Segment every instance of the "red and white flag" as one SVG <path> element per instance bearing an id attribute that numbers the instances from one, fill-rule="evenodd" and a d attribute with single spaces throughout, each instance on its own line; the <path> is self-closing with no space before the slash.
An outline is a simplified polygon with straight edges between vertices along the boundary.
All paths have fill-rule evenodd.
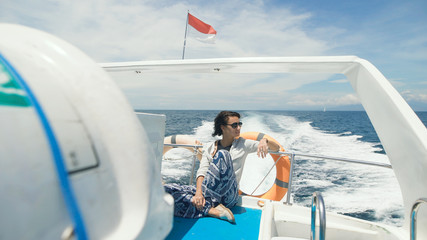
<path id="1" fill-rule="evenodd" d="M 188 24 L 198 31 L 198 34 L 197 32 L 190 34 L 193 36 L 198 40 L 203 42 L 210 43 L 214 43 L 217 31 L 210 25 L 205 23 L 199 19 L 188 13 Z"/>

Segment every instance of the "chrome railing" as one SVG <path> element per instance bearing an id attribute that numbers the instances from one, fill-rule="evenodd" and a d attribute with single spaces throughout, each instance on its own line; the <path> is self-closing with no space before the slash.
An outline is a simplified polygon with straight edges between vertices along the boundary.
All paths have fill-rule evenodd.
<path id="1" fill-rule="evenodd" d="M 193 185 L 195 170 L 196 163 L 198 151 L 199 148 L 203 148 L 203 146 L 201 145 L 194 145 L 176 144 L 164 144 L 164 146 L 168 146 L 176 148 L 176 147 L 191 148 L 193 149 L 192 166 L 191 176 L 189 182 L 190 185 Z"/>
<path id="2" fill-rule="evenodd" d="M 301 153 L 285 152 L 275 152 L 269 151 L 269 153 L 273 154 L 277 154 L 283 156 L 289 156 L 290 164 L 290 169 L 288 187 L 288 195 L 287 193 L 285 204 L 291 205 L 291 201 L 290 201 L 292 190 L 293 183 L 294 163 L 296 159 L 294 158 L 299 157 L 314 158 L 324 160 L 338 161 L 351 163 L 367 165 L 371 166 L 382 167 L 391 169 L 393 167 L 389 164 L 381 163 L 363 160 L 354 159 L 346 158 L 334 157 L 321 155 L 305 154 Z"/>
<path id="3" fill-rule="evenodd" d="M 316 237 L 316 209 L 320 210 L 319 211 L 319 240 L 325 240 L 326 222 L 326 215 L 323 197 L 322 196 L 319 192 L 315 192 L 312 196 L 311 215 L 311 227 L 310 240 L 314 240 Z"/>
<path id="4" fill-rule="evenodd" d="M 411 214 L 410 231 L 410 238 L 411 240 L 415 240 L 416 238 L 416 231 L 417 213 L 419 208 L 422 203 L 427 203 L 427 198 L 421 198 L 417 200 L 412 207 Z"/>
<path id="5" fill-rule="evenodd" d="M 370 161 L 354 159 L 338 157 L 333 157 L 329 156 L 308 154 L 289 152 L 280 152 L 269 151 L 270 154 L 276 154 L 282 156 L 289 156 L 290 164 L 290 169 L 288 187 L 288 192 L 286 198 L 285 204 L 292 205 L 290 200 L 292 191 L 293 181 L 294 163 L 297 157 L 313 158 L 323 160 L 339 161 L 344 162 L 359 164 L 380 167 L 392 169 L 392 166 L 389 164 L 381 163 Z M 193 154 L 192 171 L 190 181 L 189 181 L 192 186 L 194 175 L 195 169 L 195 165 L 197 157 L 198 149 L 204 147 L 200 145 L 193 145 L 171 144 L 164 144 L 164 146 L 178 147 L 193 148 Z M 267 177 L 264 177 L 253 192 L 255 192 L 262 183 Z M 274 165 L 266 175 L 270 173 L 272 168 L 276 165 L 278 161 L 275 161 Z"/>

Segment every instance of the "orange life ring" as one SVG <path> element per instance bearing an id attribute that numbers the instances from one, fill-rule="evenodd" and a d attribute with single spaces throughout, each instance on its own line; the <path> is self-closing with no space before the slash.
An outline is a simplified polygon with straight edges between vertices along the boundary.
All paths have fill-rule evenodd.
<path id="1" fill-rule="evenodd" d="M 165 137 L 164 140 L 164 144 L 170 144 L 189 145 L 201 145 L 201 143 L 196 139 L 188 135 L 170 135 L 172 136 Z M 168 146 L 164 146 L 163 149 L 163 155 L 170 150 L 177 147 Z M 202 155 L 201 149 L 199 147 L 197 150 L 198 153 L 197 156 L 199 160 L 201 159 Z M 184 148 L 194 153 L 194 148 L 192 147 L 181 147 Z"/>
<path id="2" fill-rule="evenodd" d="M 278 201 L 282 200 L 286 193 L 287 193 L 288 187 L 290 168 L 290 161 L 288 156 L 282 156 L 275 154 L 270 154 L 276 163 L 277 159 L 276 170 L 276 178 L 274 183 L 272 187 L 265 193 L 261 195 L 255 196 L 256 197 Z M 257 132 L 246 132 L 239 135 L 246 139 L 250 139 L 259 141 L 263 138 L 267 138 L 269 142 L 270 141 L 277 143 L 280 147 L 280 151 L 283 152 L 285 151 L 281 145 L 274 139 L 269 135 Z"/>

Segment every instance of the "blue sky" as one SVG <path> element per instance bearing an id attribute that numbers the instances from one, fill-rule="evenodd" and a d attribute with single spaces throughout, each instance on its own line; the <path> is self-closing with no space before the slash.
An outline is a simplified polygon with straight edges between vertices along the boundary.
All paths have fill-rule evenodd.
<path id="1" fill-rule="evenodd" d="M 97 62 L 181 59 L 186 16 L 187 10 L 215 28 L 218 33 L 215 44 L 202 43 L 191 38 L 187 40 L 186 58 L 246 57 L 263 56 L 302 56 L 355 55 L 368 60 L 378 68 L 415 110 L 427 110 L 427 0 L 404 1 L 388 0 L 333 1 L 329 0 L 257 1 L 232 0 L 192 1 L 171 1 L 139 0 L 117 1 L 113 0 L 99 1 L 84 0 L 64 1 L 57 0 L 39 1 L 2 0 L 0 11 L 0 22 L 21 24 L 51 33 L 77 46 Z M 258 99 L 250 99 L 251 95 L 241 96 L 239 105 L 234 97 L 228 97 L 233 91 L 226 91 L 220 101 L 205 100 L 206 83 L 181 94 L 162 89 L 160 85 L 125 82 L 119 83 L 135 108 L 208 109 L 234 108 L 241 109 L 282 109 L 311 110 L 332 109 L 358 109 L 358 101 L 349 84 L 343 81 L 343 75 L 325 76 L 321 82 L 307 81 L 303 84 L 281 89 L 275 94 L 288 96 L 278 104 L 272 104 L 267 95 Z M 153 95 L 153 90 L 161 90 L 161 94 Z M 271 80 L 266 76 L 261 79 L 266 83 Z M 247 93 L 257 92 L 246 87 Z M 141 92 L 146 93 L 146 97 L 138 96 Z"/>

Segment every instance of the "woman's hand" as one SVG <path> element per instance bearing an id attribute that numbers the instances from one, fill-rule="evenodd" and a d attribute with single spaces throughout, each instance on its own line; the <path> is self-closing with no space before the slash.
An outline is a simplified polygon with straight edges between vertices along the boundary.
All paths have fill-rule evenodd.
<path id="1" fill-rule="evenodd" d="M 191 201 L 193 205 L 194 206 L 200 211 L 202 210 L 206 202 L 202 192 L 202 183 L 204 179 L 204 176 L 199 176 L 196 180 L 196 192 L 194 196 L 192 197 Z"/>
<path id="2" fill-rule="evenodd" d="M 261 139 L 258 146 L 257 153 L 258 157 L 266 158 L 265 157 L 267 156 L 269 148 L 268 145 L 268 140 L 266 138 L 262 138 L 264 139 Z"/>
<path id="3" fill-rule="evenodd" d="M 200 211 L 202 210 L 205 204 L 205 202 L 206 202 L 204 197 L 202 193 L 196 192 L 196 193 L 191 200 L 192 204 Z"/>

